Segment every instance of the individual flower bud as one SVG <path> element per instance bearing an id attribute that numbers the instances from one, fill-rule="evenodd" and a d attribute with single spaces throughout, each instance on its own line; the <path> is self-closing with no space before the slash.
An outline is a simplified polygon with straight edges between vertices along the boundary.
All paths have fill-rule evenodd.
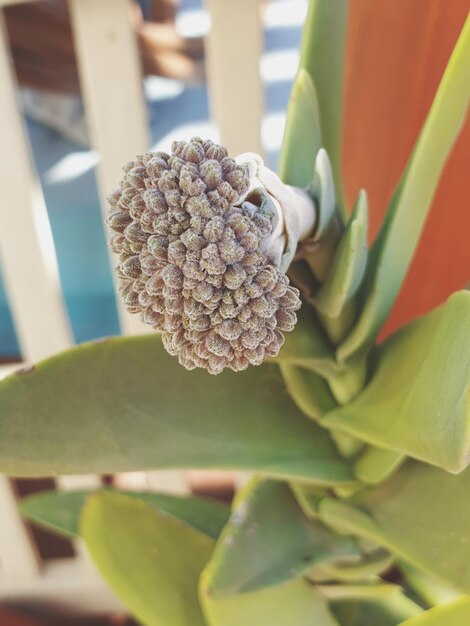
<path id="1" fill-rule="evenodd" d="M 143 155 L 125 166 L 120 188 L 110 195 L 111 210 L 107 225 L 117 233 L 110 244 L 119 257 L 118 275 L 120 292 L 129 311 L 140 314 L 143 321 L 163 333 L 163 345 L 186 369 L 203 368 L 215 375 L 226 369 L 240 371 L 278 354 L 284 340 L 283 332 L 294 329 L 297 309 L 301 306 L 298 290 L 290 285 L 286 273 L 300 237 L 310 234 L 315 224 L 315 206 L 305 192 L 284 185 L 274 173 L 270 172 L 256 155 L 243 155 L 236 160 L 229 158 L 226 149 L 208 140 L 194 138 L 188 142 L 174 142 L 171 155 L 160 152 Z"/>

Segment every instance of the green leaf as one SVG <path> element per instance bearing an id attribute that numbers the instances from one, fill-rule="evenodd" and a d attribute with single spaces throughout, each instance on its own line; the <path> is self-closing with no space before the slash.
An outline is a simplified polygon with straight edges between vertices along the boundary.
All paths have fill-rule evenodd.
<path id="1" fill-rule="evenodd" d="M 316 156 L 314 166 L 313 179 L 307 188 L 307 192 L 314 202 L 317 210 L 317 221 L 314 233 L 311 238 L 304 241 L 301 247 L 301 253 L 317 282 L 323 283 L 327 276 L 336 250 L 344 231 L 344 220 L 337 206 L 333 175 L 329 158 L 326 152 L 322 147 Z M 312 301 L 315 305 L 315 297 Z"/>
<path id="2" fill-rule="evenodd" d="M 373 343 L 391 309 L 415 252 L 441 174 L 454 143 L 463 125 L 470 98 L 470 16 L 466 22 L 443 76 L 429 113 L 391 203 L 381 231 L 374 244 L 370 257 L 366 296 L 362 312 L 355 326 L 338 350 L 339 361 L 345 361 L 358 352 L 367 350 Z"/>
<path id="3" fill-rule="evenodd" d="M 320 115 L 321 134 L 324 146 L 329 156 L 332 164 L 337 194 L 341 205 L 342 191 L 341 164 L 341 129 L 343 98 L 343 83 L 348 4 L 348 0 L 311 0 L 302 38 L 300 67 L 304 69 L 309 74 L 316 89 Z"/>
<path id="4" fill-rule="evenodd" d="M 302 188 L 307 186 L 311 181 L 314 169 L 315 158 L 322 145 L 318 105 L 315 88 L 309 75 L 304 69 L 300 68 L 293 85 L 288 106 L 283 142 L 284 147 L 280 156 L 279 173 L 282 180 L 287 184 Z"/>
<path id="5" fill-rule="evenodd" d="M 0 471 L 7 474 L 38 476 L 80 473 L 108 473 L 165 468 L 217 468 L 246 470 L 274 476 L 328 484 L 346 482 L 351 479 L 351 469 L 337 453 L 327 433 L 303 416 L 288 396 L 277 366 L 265 365 L 237 373 L 225 373 L 214 378 L 202 370 L 188 372 L 164 351 L 158 334 L 139 337 L 118 338 L 99 343 L 86 344 L 44 361 L 30 372 L 14 375 L 0 382 Z"/>
<path id="6" fill-rule="evenodd" d="M 369 484 L 377 484 L 382 482 L 389 477 L 392 472 L 396 470 L 405 458 L 405 455 L 399 452 L 369 446 L 357 461 L 355 467 L 355 474 L 358 479 Z"/>
<path id="7" fill-rule="evenodd" d="M 385 583 L 371 583 L 367 584 L 339 584 L 319 585 L 315 588 L 331 601 L 339 601 L 359 599 L 372 599 L 381 597 L 396 593 L 399 589 L 398 585 Z"/>
<path id="8" fill-rule="evenodd" d="M 470 622 L 470 597 L 462 597 L 452 603 L 434 608 L 418 616 L 412 618 L 403 622 L 401 626 L 467 626 Z"/>
<path id="9" fill-rule="evenodd" d="M 212 599 L 251 592 L 270 586 L 281 584 L 302 574 L 314 565 L 339 559 L 343 561 L 357 557 L 358 547 L 354 539 L 335 534 L 318 521 L 308 520 L 301 510 L 288 486 L 283 483 L 253 480 L 238 497 L 234 507 L 234 511 L 217 544 L 207 574 L 206 583 L 210 589 Z"/>
<path id="10" fill-rule="evenodd" d="M 346 306 L 356 294 L 362 282 L 367 262 L 367 232 L 368 216 L 367 197 L 363 190 L 359 195 L 352 215 L 347 225 L 346 230 L 339 244 L 325 280 L 315 297 L 316 306 L 324 315 L 334 318 L 338 317 Z"/>
<path id="11" fill-rule="evenodd" d="M 399 566 L 404 578 L 405 583 L 421 598 L 430 606 L 436 606 L 442 604 L 446 604 L 457 599 L 461 594 L 454 587 L 443 582 L 436 577 L 428 574 L 420 570 L 413 567 L 407 563 L 400 562 Z"/>
<path id="12" fill-rule="evenodd" d="M 213 540 L 173 517 L 163 514 L 157 509 L 140 500 L 109 492 L 100 492 L 89 499 L 84 510 L 81 526 L 81 532 L 92 557 L 100 572 L 123 602 L 140 621 L 152 626 L 204 626 L 206 622 L 203 617 L 197 595 L 198 579 L 203 568 L 209 559 L 213 548 Z"/>
<path id="13" fill-rule="evenodd" d="M 470 292 L 463 291 L 453 294 L 444 304 L 395 333 L 379 350 L 377 366 L 370 382 L 362 392 L 348 404 L 334 410 L 321 421 L 326 427 L 340 430 L 375 445 L 402 453 L 454 472 L 462 471 L 470 461 Z"/>
<path id="14" fill-rule="evenodd" d="M 332 604 L 333 611 L 341 626 L 398 626 L 403 620 L 415 615 L 421 614 L 422 610 L 417 605 L 400 592 L 395 592 L 384 597 L 371 600 L 361 600 L 354 602 L 339 602 Z"/>
<path id="15" fill-rule="evenodd" d="M 326 151 L 322 148 L 317 153 L 314 164 L 313 179 L 308 187 L 309 194 L 314 199 L 317 206 L 318 214 L 318 223 L 316 226 L 314 240 L 317 241 L 326 236 L 332 221 L 336 215 L 336 196 L 334 184 L 333 173 L 330 160 Z"/>
<path id="16" fill-rule="evenodd" d="M 183 497 L 152 492 L 147 492 L 112 490 L 106 490 L 112 493 L 120 493 L 128 497 L 141 500 L 185 522 L 194 528 L 215 539 L 219 536 L 229 517 L 230 511 L 228 506 L 218 502 L 194 496 Z M 20 509 L 23 515 L 31 521 L 41 526 L 69 537 L 79 536 L 79 523 L 82 510 L 87 500 L 94 492 L 90 491 L 71 491 L 67 492 L 45 491 L 25 498 L 20 501 Z"/>
<path id="17" fill-rule="evenodd" d="M 311 371 L 290 365 L 281 363 L 280 368 L 287 389 L 291 397 L 303 413 L 314 420 L 318 420 L 324 415 L 335 408 L 337 404 L 331 392 L 327 383 L 323 378 Z"/>
<path id="18" fill-rule="evenodd" d="M 296 482 L 291 482 L 290 485 L 291 490 L 304 514 L 308 519 L 319 520 L 318 509 L 319 503 L 327 494 L 327 487 L 321 487 L 301 484 Z"/>
<path id="19" fill-rule="evenodd" d="M 339 626 L 330 611 L 324 597 L 316 591 L 312 585 L 301 577 L 278 586 L 267 588 L 260 591 L 216 599 L 212 597 L 210 588 L 205 585 L 206 572 L 202 578 L 201 600 L 208 626 L 335 626 Z"/>
<path id="20" fill-rule="evenodd" d="M 379 549 L 366 554 L 357 562 L 337 561 L 321 564 L 312 568 L 308 575 L 310 579 L 318 582 L 336 580 L 348 582 L 363 581 L 375 577 L 384 572 L 392 566 L 393 562 L 393 558 L 386 550 Z"/>
<path id="21" fill-rule="evenodd" d="M 308 305 L 304 304 L 298 313 L 298 322 L 294 330 L 286 334 L 285 341 L 277 357 L 273 360 L 274 362 L 300 366 L 324 376 L 336 374 L 343 369 L 336 363 L 334 351 L 320 324 L 316 318 L 315 313 Z"/>
<path id="22" fill-rule="evenodd" d="M 470 501 L 468 497 L 470 490 L 470 468 L 456 476 L 420 462 L 409 460 L 381 486 L 366 488 L 347 500 L 324 499 L 319 506 L 320 517 L 328 524 L 340 531 L 365 537 L 381 544 L 404 561 L 455 586 L 465 592 L 470 592 Z"/>

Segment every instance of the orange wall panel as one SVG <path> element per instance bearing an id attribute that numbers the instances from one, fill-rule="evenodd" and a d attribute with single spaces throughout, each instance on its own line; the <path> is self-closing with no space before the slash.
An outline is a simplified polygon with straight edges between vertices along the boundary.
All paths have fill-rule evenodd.
<path id="1" fill-rule="evenodd" d="M 389 200 L 428 111 L 448 59 L 470 8 L 470 0 L 351 0 L 347 50 L 343 147 L 343 166 L 348 202 L 351 207 L 359 187 L 368 190 L 371 215 L 371 237 L 375 235 L 384 215 Z M 408 276 L 384 330 L 387 334 L 411 318 L 428 310 L 444 300 L 453 291 L 470 283 L 470 119 L 455 146 L 440 183 L 419 248 Z"/>

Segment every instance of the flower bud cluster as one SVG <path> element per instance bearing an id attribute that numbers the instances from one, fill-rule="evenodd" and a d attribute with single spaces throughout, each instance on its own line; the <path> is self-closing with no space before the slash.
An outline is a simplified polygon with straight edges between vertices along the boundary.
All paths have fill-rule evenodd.
<path id="1" fill-rule="evenodd" d="M 225 147 L 195 138 L 188 142 L 174 142 L 171 155 L 162 152 L 148 153 L 127 164 L 120 186 L 108 199 L 112 209 L 107 223 L 115 233 L 110 242 L 111 248 L 119 257 L 119 290 L 129 311 L 140 314 L 145 323 L 162 332 L 164 347 L 188 369 L 201 367 L 216 375 L 227 367 L 235 371 L 244 370 L 249 364 L 260 365 L 265 358 L 277 355 L 284 340 L 283 332 L 292 330 L 296 323 L 296 311 L 300 306 L 299 291 L 289 284 L 288 278 L 265 256 L 266 242 L 273 230 L 272 220 L 249 201 L 240 201 L 249 188 L 249 171 L 228 157 Z"/>

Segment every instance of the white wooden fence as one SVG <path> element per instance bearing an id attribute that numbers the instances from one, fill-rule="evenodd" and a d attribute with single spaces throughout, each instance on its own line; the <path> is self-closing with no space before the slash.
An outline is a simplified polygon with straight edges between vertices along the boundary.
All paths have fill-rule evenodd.
<path id="1" fill-rule="evenodd" d="M 54 246 L 44 200 L 35 170 L 19 107 L 8 42 L 3 21 L 3 6 L 26 0 L 0 0 L 0 257 L 3 274 L 24 361 L 36 361 L 70 346 L 72 338 L 61 292 Z M 100 156 L 97 174 L 102 207 L 106 196 L 119 179 L 122 163 L 148 148 L 148 135 L 137 47 L 129 16 L 129 0 L 69 0 L 82 92 L 92 144 Z M 212 19 L 206 54 L 211 109 L 223 143 L 235 154 L 248 148 L 261 151 L 260 124 L 263 107 L 262 87 L 259 75 L 259 57 L 262 45 L 258 0 L 206 0 Z M 118 602 L 99 579 L 80 546 L 76 546 L 77 557 L 42 562 L 34 543 L 18 512 L 13 486 L 7 478 L 0 476 L 0 603 L 5 600 L 38 604 L 51 602 L 64 608 L 97 611 L 119 608 Z M 183 492 L 187 484 L 185 474 L 176 472 L 155 472 L 137 477 L 147 488 Z M 59 489 L 91 488 L 101 483 L 97 476 L 65 477 L 56 480 Z M 142 324 L 120 308 L 121 331 L 128 333 L 145 331 Z M 16 367 L 4 366 L 0 368 L 0 377 Z M 234 88 L 243 79 L 243 88 Z M 131 478 L 123 476 L 121 481 L 128 482 Z"/>

